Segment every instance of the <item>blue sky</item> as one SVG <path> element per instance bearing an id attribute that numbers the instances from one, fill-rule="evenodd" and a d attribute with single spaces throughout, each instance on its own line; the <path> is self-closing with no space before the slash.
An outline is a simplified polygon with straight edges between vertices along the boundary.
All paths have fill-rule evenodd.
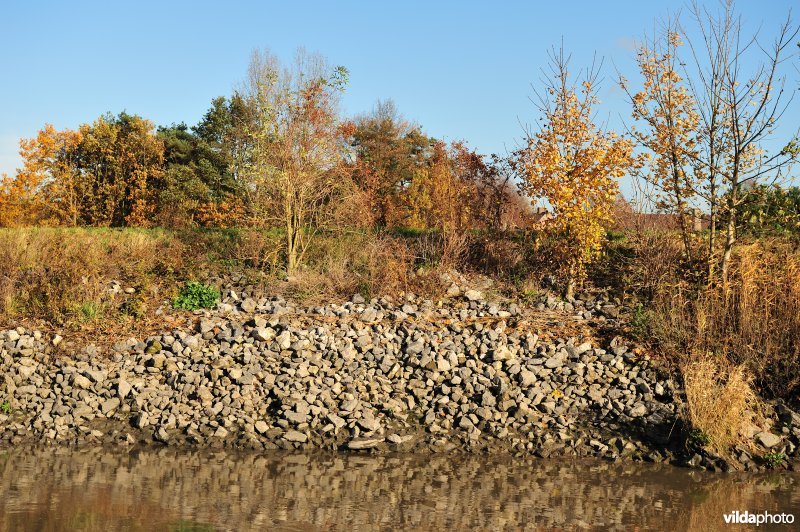
<path id="1" fill-rule="evenodd" d="M 546 61 L 548 48 L 564 39 L 576 67 L 587 64 L 595 51 L 605 58 L 605 81 L 600 112 L 614 126 L 630 114 L 615 83 L 615 67 L 633 79 L 634 40 L 652 28 L 656 18 L 686 7 L 686 2 L 661 0 L 484 2 L 471 1 L 451 2 L 286 2 L 122 1 L 18 2 L 4 0 L 0 12 L 0 171 L 12 172 L 18 163 L 18 137 L 34 135 L 47 121 L 59 128 L 74 128 L 108 111 L 137 113 L 161 125 L 176 122 L 196 123 L 216 95 L 228 95 L 243 77 L 252 48 L 266 47 L 287 61 L 298 46 L 324 54 L 334 64 L 343 64 L 352 73 L 343 104 L 345 114 L 367 112 L 377 99 L 392 98 L 404 116 L 422 125 L 428 134 L 451 140 L 463 139 L 484 152 L 503 152 L 521 138 L 521 123 L 532 123 L 538 115 L 528 99 Z M 740 0 L 739 9 L 749 24 L 762 26 L 765 36 L 778 26 L 798 0 Z M 798 127 L 800 114 L 797 104 L 785 119 Z M 798 87 L 797 58 L 790 74 L 794 88 Z"/>

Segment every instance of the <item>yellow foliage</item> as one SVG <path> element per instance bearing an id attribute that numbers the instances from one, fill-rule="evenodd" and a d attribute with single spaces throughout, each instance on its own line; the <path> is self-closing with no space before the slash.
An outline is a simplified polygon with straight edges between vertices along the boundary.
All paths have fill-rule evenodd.
<path id="1" fill-rule="evenodd" d="M 528 139 L 528 147 L 522 152 L 523 188 L 534 199 L 545 198 L 553 209 L 554 219 L 549 228 L 558 236 L 559 256 L 563 257 L 562 265 L 569 282 L 568 291 L 584 276 L 586 265 L 599 254 L 605 233 L 604 227 L 611 221 L 612 206 L 618 194 L 618 179 L 639 162 L 632 154 L 633 145 L 630 140 L 600 129 L 593 121 L 593 110 L 598 102 L 594 78 L 591 74 L 577 87 L 569 82 L 567 62 L 562 53 L 553 57 L 555 76 L 547 90 L 547 95 L 540 106 L 546 122 L 537 133 Z"/>

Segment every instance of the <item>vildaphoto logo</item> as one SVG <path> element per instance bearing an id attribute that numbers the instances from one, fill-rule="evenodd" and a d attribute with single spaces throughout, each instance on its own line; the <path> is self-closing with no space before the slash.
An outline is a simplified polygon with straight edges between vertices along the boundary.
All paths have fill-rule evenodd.
<path id="1" fill-rule="evenodd" d="M 722 515 L 726 524 L 754 524 L 759 527 L 762 524 L 793 524 L 795 520 L 794 515 L 789 513 L 773 513 L 766 512 L 757 513 L 735 511 Z"/>

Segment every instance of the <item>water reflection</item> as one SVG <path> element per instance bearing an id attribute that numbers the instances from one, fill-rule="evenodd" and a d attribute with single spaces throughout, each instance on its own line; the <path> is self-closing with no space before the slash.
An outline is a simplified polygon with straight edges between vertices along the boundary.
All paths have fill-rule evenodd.
<path id="1" fill-rule="evenodd" d="M 300 530 L 563 529 L 587 528 L 709 530 L 723 527 L 722 514 L 734 510 L 793 512 L 800 519 L 800 476 L 792 474 L 760 475 L 718 475 L 687 471 L 668 466 L 537 460 L 517 460 L 506 457 L 447 455 L 420 456 L 264 455 L 150 450 L 125 454 L 118 450 L 14 450 L 0 457 L 0 526 L 5 530 Z"/>

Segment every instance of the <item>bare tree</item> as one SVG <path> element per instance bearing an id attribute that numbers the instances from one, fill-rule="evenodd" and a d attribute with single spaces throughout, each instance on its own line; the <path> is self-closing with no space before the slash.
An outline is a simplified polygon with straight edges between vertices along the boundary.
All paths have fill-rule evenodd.
<path id="1" fill-rule="evenodd" d="M 702 148 L 695 159 L 696 171 L 704 183 L 698 191 L 707 201 L 711 211 L 712 221 L 709 238 L 710 272 L 713 280 L 718 222 L 721 215 L 725 221 L 721 266 L 722 283 L 727 282 L 732 250 L 737 241 L 736 226 L 740 210 L 756 181 L 774 182 L 782 178 L 797 158 L 796 133 L 780 151 L 769 152 L 767 141 L 771 140 L 778 122 L 782 118 L 792 102 L 792 93 L 785 90 L 786 78 L 781 72 L 782 65 L 791 56 L 789 48 L 798 33 L 788 16 L 769 45 L 763 45 L 757 32 L 750 36 L 744 34 L 741 17 L 735 13 L 733 1 L 728 0 L 719 14 L 712 13 L 695 3 L 691 13 L 702 37 L 700 43 L 691 43 L 695 75 L 689 77 L 701 117 L 702 124 L 698 143 Z"/>
<path id="2" fill-rule="evenodd" d="M 770 152 L 768 145 L 775 140 L 776 126 L 792 103 L 792 93 L 785 88 L 786 78 L 782 73 L 783 63 L 791 57 L 791 47 L 798 34 L 789 15 L 768 45 L 763 44 L 757 33 L 746 35 L 741 18 L 735 13 L 733 0 L 723 3 L 719 12 L 711 12 L 695 3 L 691 9 L 691 21 L 698 31 L 696 38 L 687 38 L 690 60 L 680 60 L 678 47 L 689 32 L 676 20 L 668 20 L 660 34 L 646 40 L 640 49 L 638 62 L 645 86 L 639 93 L 629 92 L 626 79 L 621 81 L 634 108 L 633 117 L 647 125 L 644 131 L 633 130 L 634 137 L 651 155 L 649 182 L 667 196 L 667 203 L 681 218 L 687 255 L 690 248 L 686 221 L 687 207 L 705 202 L 710 219 L 707 247 L 707 274 L 709 284 L 715 281 L 718 266 L 723 283 L 727 282 L 732 252 L 737 240 L 736 229 L 741 210 L 756 182 L 774 182 L 784 177 L 800 153 L 796 132 L 780 149 Z"/>

